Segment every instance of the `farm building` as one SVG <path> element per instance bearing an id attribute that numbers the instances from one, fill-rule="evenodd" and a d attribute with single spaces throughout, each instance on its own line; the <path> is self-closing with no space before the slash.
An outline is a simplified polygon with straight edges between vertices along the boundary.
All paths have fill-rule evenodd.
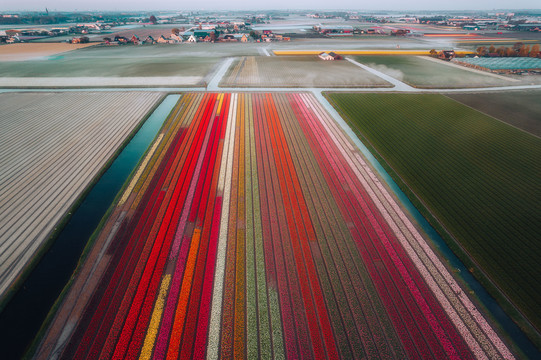
<path id="1" fill-rule="evenodd" d="M 150 35 L 148 35 L 143 42 L 143 44 L 155 44 L 156 42 L 156 40 Z"/>
<path id="2" fill-rule="evenodd" d="M 517 30 L 522 31 L 537 31 L 537 32 L 541 31 L 541 23 L 525 23 L 523 24 L 518 24 L 516 27 Z"/>
<path id="3" fill-rule="evenodd" d="M 438 58 L 445 60 L 452 60 L 456 55 L 454 50 L 443 50 L 438 53 Z"/>
<path id="4" fill-rule="evenodd" d="M 321 25 L 316 27 L 316 29 L 320 34 L 328 36 L 353 36 L 353 27 L 349 25 Z"/>
<path id="5" fill-rule="evenodd" d="M 235 34 L 227 34 L 222 37 L 219 38 L 219 41 L 224 42 L 236 42 L 238 41 L 234 35 Z"/>
<path id="6" fill-rule="evenodd" d="M 210 36 L 211 33 L 215 33 L 214 32 L 213 28 L 211 31 L 210 29 L 206 30 L 200 30 L 198 29 L 193 31 L 193 35 L 197 38 L 204 38 L 208 36 Z"/>
<path id="7" fill-rule="evenodd" d="M 172 34 L 169 39 L 173 40 L 178 43 L 182 43 L 184 40 L 184 39 L 181 35 L 173 34 Z"/>
<path id="8" fill-rule="evenodd" d="M 219 37 L 219 41 L 224 42 L 248 42 L 249 39 L 248 34 L 227 34 L 220 38 Z"/>
<path id="9" fill-rule="evenodd" d="M 391 31 L 391 36 L 405 36 L 410 33 L 410 30 L 408 29 L 396 29 Z"/>
<path id="10" fill-rule="evenodd" d="M 115 36 L 114 40 L 112 41 L 117 42 L 120 44 L 127 44 L 129 40 L 129 39 L 123 36 Z"/>
<path id="11" fill-rule="evenodd" d="M 329 61 L 335 60 L 339 60 L 343 58 L 339 55 L 333 52 L 328 52 L 330 53 L 324 52 L 323 52 L 319 54 L 318 57 L 323 60 L 331 60 Z"/>
<path id="12" fill-rule="evenodd" d="M 182 42 L 182 38 L 178 36 L 174 37 L 173 36 L 166 38 L 165 36 L 161 35 L 156 42 L 160 44 L 175 44 L 180 43 Z M 177 39 L 181 38 L 180 39 L 180 40 Z"/>
<path id="13" fill-rule="evenodd" d="M 71 41 L 72 44 L 88 43 L 89 42 L 89 38 L 86 36 L 81 36 L 77 37 L 73 37 Z"/>

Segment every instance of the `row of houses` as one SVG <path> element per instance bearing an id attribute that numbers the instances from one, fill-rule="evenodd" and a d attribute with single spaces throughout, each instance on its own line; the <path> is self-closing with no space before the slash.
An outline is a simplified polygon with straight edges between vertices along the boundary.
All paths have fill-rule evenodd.
<path id="1" fill-rule="evenodd" d="M 267 42 L 286 41 L 290 41 L 290 37 L 286 37 L 280 34 L 276 34 L 271 31 L 273 30 L 263 30 L 258 40 L 262 42 Z"/>
<path id="2" fill-rule="evenodd" d="M 119 36 L 115 36 L 113 39 L 109 38 L 104 38 L 104 42 L 108 45 L 133 44 L 135 45 L 154 44 L 176 44 L 185 43 L 208 42 L 249 42 L 249 34 L 227 34 L 217 38 L 213 36 L 214 32 L 210 34 L 205 36 L 197 36 L 192 33 L 187 35 L 173 33 L 169 36 L 162 35 L 155 39 L 155 38 L 149 35 L 144 38 L 141 38 L 135 34 L 130 38 Z"/>
<path id="3" fill-rule="evenodd" d="M 352 26 L 348 25 L 317 25 L 313 27 L 314 30 L 322 35 L 329 36 L 334 36 L 338 37 L 343 36 L 353 36 L 354 32 L 354 30 Z"/>
<path id="4" fill-rule="evenodd" d="M 5 43 L 10 44 L 14 43 L 21 42 L 21 40 L 18 35 L 14 35 L 5 31 L 6 30 L 0 30 L 0 43 Z"/>

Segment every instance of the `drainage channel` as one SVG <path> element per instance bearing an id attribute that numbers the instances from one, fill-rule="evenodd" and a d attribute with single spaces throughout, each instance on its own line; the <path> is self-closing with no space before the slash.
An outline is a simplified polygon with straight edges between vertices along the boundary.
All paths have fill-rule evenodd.
<path id="1" fill-rule="evenodd" d="M 21 358 L 32 342 L 51 308 L 71 276 L 76 267 L 85 245 L 114 199 L 148 147 L 181 95 L 168 95 L 149 117 L 99 180 L 91 189 L 48 250 L 4 309 L 0 315 L 0 347 L 3 359 L 16 359 Z"/>

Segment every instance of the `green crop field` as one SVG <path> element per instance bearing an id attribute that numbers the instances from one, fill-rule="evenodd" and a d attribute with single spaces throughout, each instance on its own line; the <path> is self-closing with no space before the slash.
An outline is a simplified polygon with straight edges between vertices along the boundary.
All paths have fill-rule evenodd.
<path id="1" fill-rule="evenodd" d="M 443 62 L 440 63 L 414 56 L 356 56 L 355 60 L 405 82 L 414 87 L 427 88 L 470 88 L 474 87 L 516 85 L 515 82 L 478 73 L 452 66 L 450 66 Z"/>
<path id="2" fill-rule="evenodd" d="M 210 57 L 202 48 L 200 53 L 195 51 L 188 53 L 189 49 L 194 50 L 194 46 L 187 44 L 169 45 L 137 46 L 131 45 L 111 47 L 101 46 L 71 51 L 52 56 L 38 58 L 34 60 L 20 61 L 6 61 L 1 63 L 0 70 L 0 77 L 141 77 L 166 76 L 206 76 L 221 57 Z"/>
<path id="3" fill-rule="evenodd" d="M 331 93 L 327 95 L 361 139 L 378 158 L 408 195 L 413 191 L 417 197 L 412 199 L 422 212 L 428 210 L 475 261 L 537 328 L 541 328 L 541 316 L 538 310 L 541 302 L 541 270 L 539 266 L 541 222 L 540 192 L 541 164 L 541 139 L 499 121 L 442 95 L 430 94 L 343 94 Z M 419 204 L 419 198 L 426 208 Z"/>
<path id="4" fill-rule="evenodd" d="M 541 138 L 541 104 L 538 99 L 541 99 L 541 91 L 537 90 L 529 91 L 498 92 L 496 93 L 469 93 L 447 94 L 447 96 L 464 104 L 528 132 Z"/>

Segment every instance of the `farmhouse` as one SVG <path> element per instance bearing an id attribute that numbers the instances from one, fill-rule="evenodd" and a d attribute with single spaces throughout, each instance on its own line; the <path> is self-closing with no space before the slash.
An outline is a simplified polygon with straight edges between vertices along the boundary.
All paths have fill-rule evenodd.
<path id="1" fill-rule="evenodd" d="M 127 44 L 129 40 L 128 38 L 121 36 L 116 36 L 115 35 L 114 42 L 118 42 L 120 44 Z"/>
<path id="2" fill-rule="evenodd" d="M 396 29 L 391 31 L 391 36 L 405 36 L 410 33 L 410 30 L 408 29 Z"/>
<path id="3" fill-rule="evenodd" d="M 72 44 L 78 44 L 87 43 L 89 42 L 89 38 L 86 36 L 80 36 L 78 37 L 73 37 L 71 41 Z"/>
<path id="4" fill-rule="evenodd" d="M 328 52 L 330 53 L 324 52 L 323 52 L 318 55 L 318 57 L 323 60 L 328 60 L 330 61 L 335 60 L 339 60 L 343 58 L 339 55 L 333 52 Z"/>
<path id="5" fill-rule="evenodd" d="M 154 38 L 150 35 L 148 35 L 143 42 L 143 44 L 155 44 L 156 42 Z"/>
<path id="6" fill-rule="evenodd" d="M 170 39 L 176 42 L 181 43 L 184 41 L 183 37 L 181 35 L 173 34 L 172 34 L 169 39 Z"/>
<path id="7" fill-rule="evenodd" d="M 445 60 L 452 60 L 456 55 L 454 50 L 443 50 L 438 53 L 438 58 Z"/>
<path id="8" fill-rule="evenodd" d="M 219 41 L 224 42 L 236 42 L 238 41 L 233 34 L 227 34 L 220 38 L 219 37 Z"/>
<path id="9" fill-rule="evenodd" d="M 183 41 L 182 37 L 178 36 L 173 34 L 171 37 L 166 38 L 165 36 L 161 35 L 156 42 L 160 44 L 173 44 L 182 43 Z"/>

